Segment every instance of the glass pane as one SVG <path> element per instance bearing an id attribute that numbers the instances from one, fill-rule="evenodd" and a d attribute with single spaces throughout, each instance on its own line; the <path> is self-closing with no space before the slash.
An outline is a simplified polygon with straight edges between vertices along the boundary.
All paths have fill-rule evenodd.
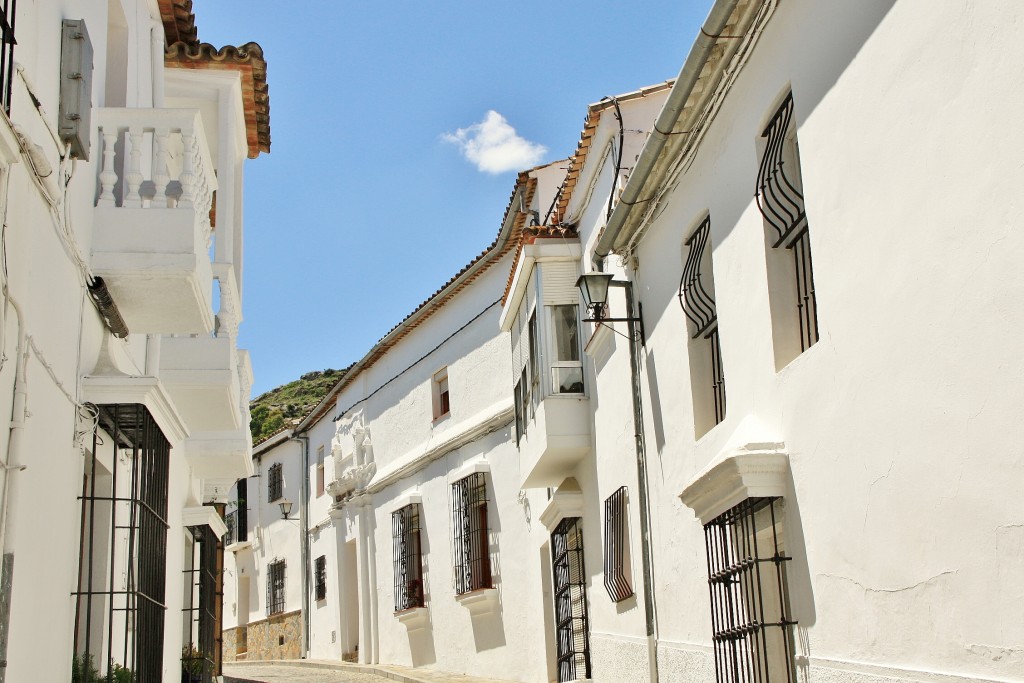
<path id="1" fill-rule="evenodd" d="M 584 389 L 583 378 L 583 371 L 581 367 L 556 367 L 552 369 L 552 379 L 556 393 L 583 393 Z"/>
<path id="2" fill-rule="evenodd" d="M 577 312 L 577 305 L 560 305 L 552 307 L 552 315 L 554 335 L 554 361 L 580 361 L 579 334 Z"/>

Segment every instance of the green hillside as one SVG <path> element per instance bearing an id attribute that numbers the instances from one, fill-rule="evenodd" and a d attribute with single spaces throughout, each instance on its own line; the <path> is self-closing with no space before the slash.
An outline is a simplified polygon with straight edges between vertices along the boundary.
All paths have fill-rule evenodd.
<path id="1" fill-rule="evenodd" d="M 259 442 L 302 418 L 320 402 L 346 371 L 328 368 L 322 371 L 315 371 L 304 374 L 300 378 L 265 393 L 252 400 L 250 404 L 251 414 L 250 428 L 254 444 Z"/>

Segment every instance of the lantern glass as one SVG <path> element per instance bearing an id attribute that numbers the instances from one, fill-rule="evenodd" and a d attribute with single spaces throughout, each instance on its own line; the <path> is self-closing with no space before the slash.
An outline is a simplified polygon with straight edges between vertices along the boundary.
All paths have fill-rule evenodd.
<path id="1" fill-rule="evenodd" d="M 611 274 L 596 272 L 594 273 L 588 273 L 579 277 L 576 284 L 580 291 L 586 306 L 592 310 L 598 310 L 603 308 L 607 301 L 609 282 L 615 277 Z"/>

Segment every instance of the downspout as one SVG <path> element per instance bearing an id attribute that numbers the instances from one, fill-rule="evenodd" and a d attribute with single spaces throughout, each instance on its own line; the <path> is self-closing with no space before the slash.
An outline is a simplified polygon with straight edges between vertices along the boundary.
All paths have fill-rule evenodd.
<path id="1" fill-rule="evenodd" d="M 303 653 L 302 658 L 308 659 L 310 650 L 310 610 L 309 543 L 308 518 L 309 488 L 310 482 L 308 462 L 309 458 L 309 436 L 292 436 L 296 440 L 302 442 L 302 458 L 303 476 L 302 497 L 300 509 L 301 546 L 302 580 L 303 598 L 302 602 L 303 626 L 302 634 Z"/>
<path id="2" fill-rule="evenodd" d="M 10 424 L 10 433 L 4 460 L 0 467 L 3 478 L 3 499 L 0 508 L 0 548 L 3 554 L 0 569 L 0 683 L 5 682 L 8 643 L 10 630 L 10 610 L 13 580 L 14 555 L 10 536 L 7 532 L 11 497 L 13 493 L 10 480 L 11 470 L 23 470 L 25 466 L 19 464 L 22 435 L 28 414 L 27 405 L 27 367 L 29 351 L 26 329 L 22 309 L 9 294 L 4 283 L 5 300 L 15 309 L 18 327 L 18 338 L 12 414 Z"/>
<path id="3" fill-rule="evenodd" d="M 700 75 L 702 69 L 717 41 L 717 37 L 725 27 L 739 0 L 716 0 L 695 40 L 664 106 L 658 117 L 616 206 L 594 249 L 593 263 L 600 271 L 600 264 L 612 251 L 615 243 L 633 207 L 638 201 L 640 192 L 653 169 L 662 149 L 667 142 Z"/>

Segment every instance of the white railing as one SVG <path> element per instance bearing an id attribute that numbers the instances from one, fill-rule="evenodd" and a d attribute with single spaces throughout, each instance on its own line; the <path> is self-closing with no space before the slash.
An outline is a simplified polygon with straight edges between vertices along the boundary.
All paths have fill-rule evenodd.
<path id="1" fill-rule="evenodd" d="M 199 111 L 190 109 L 155 109 L 99 108 L 96 113 L 102 149 L 102 163 L 99 176 L 100 189 L 96 203 L 97 207 L 192 209 L 203 226 L 210 228 L 209 214 L 217 184 L 214 166 Z"/>

